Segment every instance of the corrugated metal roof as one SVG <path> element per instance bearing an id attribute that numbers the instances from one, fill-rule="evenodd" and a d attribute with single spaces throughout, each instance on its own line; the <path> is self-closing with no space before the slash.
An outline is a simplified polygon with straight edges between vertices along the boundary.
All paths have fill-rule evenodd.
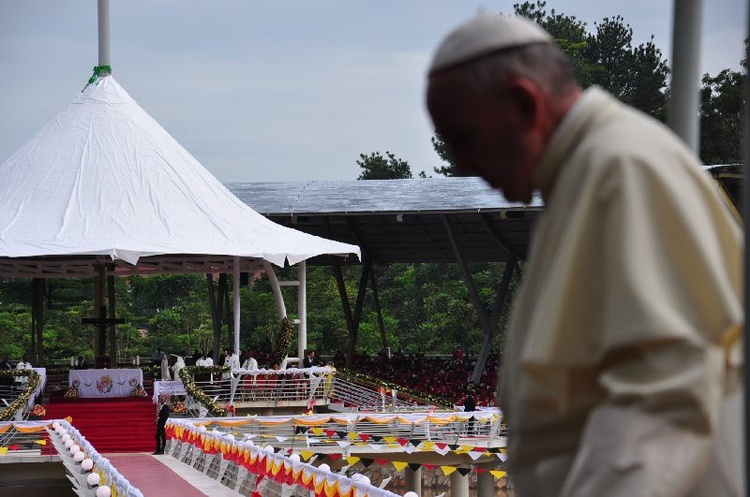
<path id="1" fill-rule="evenodd" d="M 269 183 L 230 183 L 226 185 L 237 197 L 258 212 L 269 215 L 366 213 L 436 212 L 473 212 L 485 210 L 527 209 L 524 204 L 510 202 L 479 177 L 446 177 L 439 178 L 383 180 L 283 182 Z M 536 198 L 529 207 L 541 207 L 541 200 Z"/>
<path id="2" fill-rule="evenodd" d="M 542 210 L 542 200 L 537 196 L 529 206 L 510 202 L 479 178 L 454 177 L 398 180 L 322 181 L 276 183 L 230 183 L 226 185 L 237 197 L 258 212 L 278 223 L 320 236 L 359 245 L 374 263 L 407 262 L 457 262 L 446 228 L 448 223 L 466 262 L 505 261 L 511 253 L 522 259 L 526 257 L 532 227 Z M 314 264 L 329 264 L 331 259 L 323 257 L 309 261 Z"/>

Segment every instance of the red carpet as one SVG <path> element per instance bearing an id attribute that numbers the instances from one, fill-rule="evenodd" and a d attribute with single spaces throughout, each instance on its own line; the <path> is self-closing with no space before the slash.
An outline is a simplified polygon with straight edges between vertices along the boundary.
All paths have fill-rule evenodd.
<path id="1" fill-rule="evenodd" d="M 46 419 L 61 419 L 70 416 L 74 427 L 101 453 L 140 452 L 151 452 L 155 451 L 156 407 L 150 398 L 125 397 L 108 399 L 71 399 L 51 398 L 46 407 Z"/>
<path id="2" fill-rule="evenodd" d="M 205 497 L 206 494 L 200 491 L 191 485 L 169 468 L 152 456 L 151 455 L 125 455 L 108 457 L 113 466 L 134 486 L 140 490 L 145 497 L 168 496 L 193 497 Z"/>

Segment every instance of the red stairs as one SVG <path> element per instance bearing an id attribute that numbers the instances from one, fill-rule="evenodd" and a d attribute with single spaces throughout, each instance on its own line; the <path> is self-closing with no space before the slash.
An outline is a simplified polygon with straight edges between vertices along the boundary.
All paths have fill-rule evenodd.
<path id="1" fill-rule="evenodd" d="M 72 416 L 72 424 L 92 445 L 100 453 L 117 453 L 150 452 L 155 451 L 156 407 L 150 397 L 130 397 L 97 399 L 65 399 L 52 397 L 46 407 L 45 419 L 62 419 Z"/>

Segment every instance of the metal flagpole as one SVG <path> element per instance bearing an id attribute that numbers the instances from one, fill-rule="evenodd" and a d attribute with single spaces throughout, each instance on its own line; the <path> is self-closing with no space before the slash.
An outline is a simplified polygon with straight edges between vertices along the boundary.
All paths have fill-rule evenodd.
<path id="1" fill-rule="evenodd" d="M 702 0 L 675 0 L 673 5 L 672 70 L 671 93 L 668 111 L 668 125 L 697 155 L 700 149 L 699 136 L 700 70 Z"/>

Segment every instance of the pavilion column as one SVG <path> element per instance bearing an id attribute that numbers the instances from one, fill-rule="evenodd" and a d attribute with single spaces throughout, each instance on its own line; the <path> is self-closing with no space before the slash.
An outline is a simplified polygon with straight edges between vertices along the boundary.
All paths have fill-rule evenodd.
<path id="1" fill-rule="evenodd" d="M 404 470 L 405 480 L 405 490 L 414 492 L 418 495 L 422 495 L 422 467 L 414 470 L 407 466 Z"/>
<path id="2" fill-rule="evenodd" d="M 95 295 L 94 304 L 95 312 L 97 312 L 105 306 L 105 266 L 102 264 L 96 264 L 95 291 Z M 105 328 L 101 326 L 95 326 L 94 337 L 94 357 L 95 365 L 99 358 L 105 354 L 105 341 L 106 337 L 105 332 Z"/>
<path id="3" fill-rule="evenodd" d="M 33 306 L 32 319 L 33 323 L 32 338 L 32 359 L 37 366 L 41 365 L 44 361 L 43 352 L 44 307 L 45 278 L 33 278 Z"/>
<path id="4" fill-rule="evenodd" d="M 489 469 L 491 469 L 490 465 L 485 465 L 484 469 L 488 470 L 483 472 L 477 474 L 477 497 L 494 497 L 496 493 L 494 476 L 490 473 Z"/>
<path id="5" fill-rule="evenodd" d="M 240 350 L 240 273 L 240 257 L 234 257 L 233 266 L 233 296 L 234 318 L 234 342 L 233 347 L 234 353 L 239 356 Z"/>
<path id="6" fill-rule="evenodd" d="M 469 480 L 467 476 L 462 475 L 459 471 L 454 471 L 450 476 L 450 493 L 451 497 L 469 497 Z"/>
<path id="7" fill-rule="evenodd" d="M 298 289 L 297 294 L 297 304 L 299 324 L 298 327 L 298 356 L 299 360 L 298 367 L 302 367 L 302 363 L 307 345 L 307 270 L 306 261 L 302 261 L 298 263 L 297 272 Z"/>
<path id="8" fill-rule="evenodd" d="M 107 276 L 108 306 L 108 316 L 110 319 L 108 326 L 109 344 L 108 351 L 109 359 L 109 367 L 114 368 L 118 368 L 117 353 L 116 328 L 116 303 L 115 280 L 114 274 Z"/>

